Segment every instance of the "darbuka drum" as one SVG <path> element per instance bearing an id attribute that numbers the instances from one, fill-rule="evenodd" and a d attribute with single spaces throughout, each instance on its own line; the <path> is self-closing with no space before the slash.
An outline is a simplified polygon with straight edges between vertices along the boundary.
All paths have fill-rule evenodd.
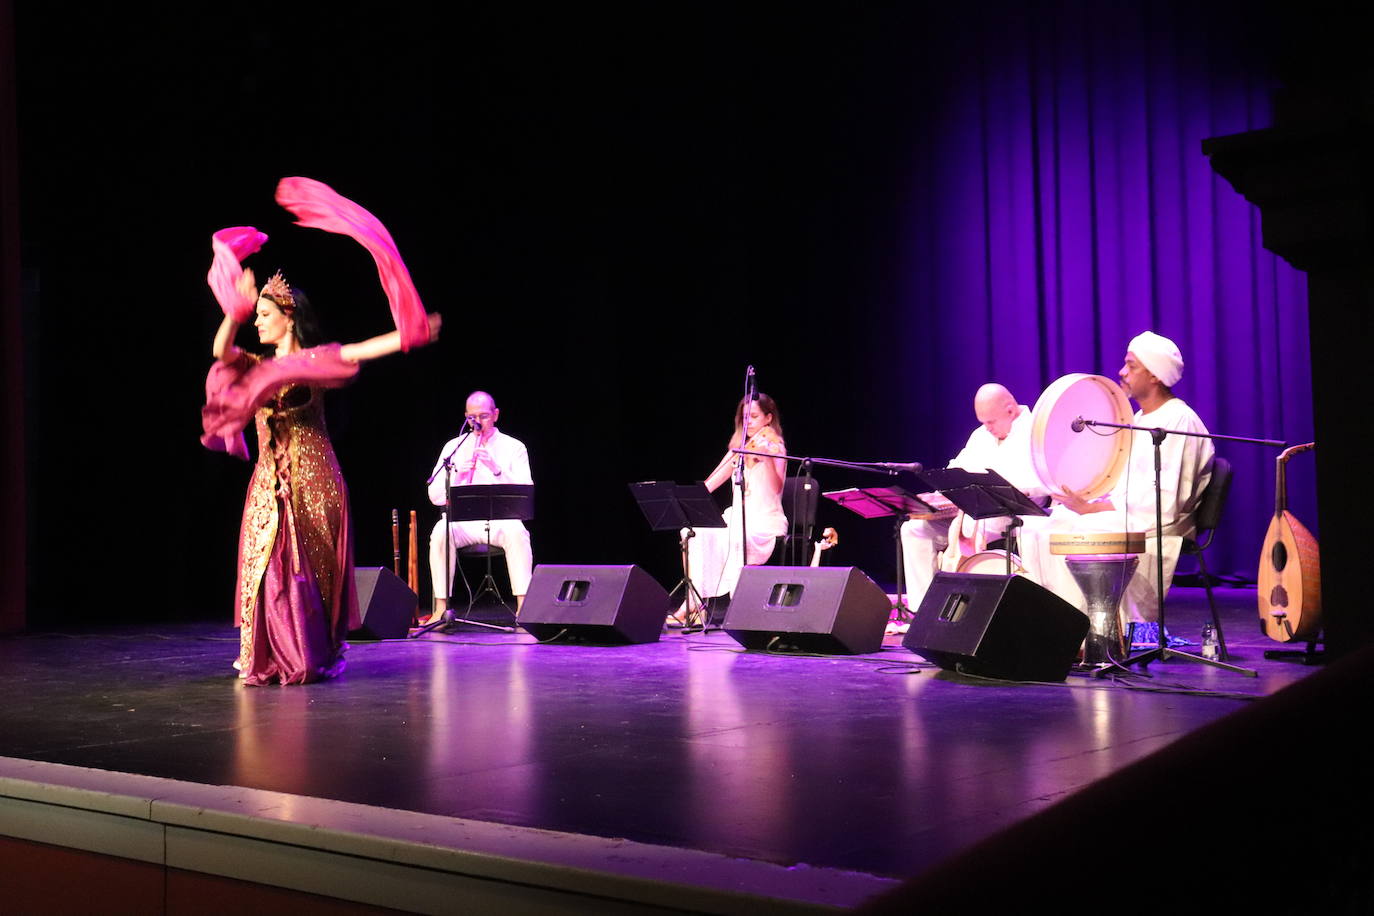
<path id="1" fill-rule="evenodd" d="M 968 556 L 962 559 L 958 565 L 957 572 L 993 575 L 1005 575 L 1007 570 L 1007 556 L 1004 550 L 985 550 Z M 1026 575 L 1026 571 L 1019 558 L 1014 553 L 1011 558 L 1011 564 L 1012 572 L 1017 575 Z"/>
<path id="2" fill-rule="evenodd" d="M 1138 557 L 1133 554 L 1119 553 L 1087 554 L 1079 553 L 1066 556 L 1068 568 L 1083 593 L 1085 601 L 1084 612 L 1089 619 L 1090 627 L 1084 649 L 1084 662 L 1090 665 L 1119 661 L 1124 657 L 1126 648 L 1123 642 L 1119 609 L 1121 597 L 1136 568 Z"/>
<path id="3" fill-rule="evenodd" d="M 1042 483 L 1053 493 L 1062 493 L 1068 488 L 1088 500 L 1098 499 L 1110 491 L 1129 458 L 1131 431 L 1119 429 L 1087 427 L 1080 432 L 1073 432 L 1072 425 L 1077 418 L 1129 424 L 1133 416 L 1126 395 L 1117 383 L 1103 376 L 1077 373 L 1061 377 L 1049 386 L 1037 401 L 1033 414 L 1031 453 L 1036 472 Z"/>
<path id="4" fill-rule="evenodd" d="M 1119 609 L 1121 597 L 1137 566 L 1137 555 L 1145 551 L 1145 534 L 1141 532 L 1067 532 L 1049 535 L 1050 553 L 1065 556 L 1069 571 L 1082 592 L 1085 605 L 1083 609 L 1090 621 L 1090 630 L 1084 647 L 1084 661 L 1091 666 L 1122 659 L 1125 653 Z"/>

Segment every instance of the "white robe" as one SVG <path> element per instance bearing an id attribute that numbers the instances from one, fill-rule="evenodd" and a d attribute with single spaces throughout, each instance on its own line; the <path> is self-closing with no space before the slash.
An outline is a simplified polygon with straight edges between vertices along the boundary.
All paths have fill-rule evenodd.
<path id="1" fill-rule="evenodd" d="M 1014 419 L 1005 439 L 999 440 L 983 426 L 976 428 L 959 454 L 948 465 L 975 472 L 994 470 L 1019 489 L 1032 495 L 1043 495 L 1045 491 L 1035 472 L 1030 452 L 1033 424 L 1032 410 L 1021 404 L 1019 415 Z M 937 555 L 947 547 L 950 520 L 907 520 L 901 527 L 901 540 L 908 609 L 914 612 L 924 597 L 934 576 Z M 989 519 L 987 529 L 992 537 L 999 536 L 1008 520 Z"/>
<path id="2" fill-rule="evenodd" d="M 474 462 L 475 441 L 471 436 L 460 446 L 452 461 L 454 469 L 472 469 L 472 476 L 467 485 L 508 484 L 532 484 L 527 448 L 518 440 L 495 429 L 485 447 L 502 472 L 498 475 L 484 464 Z M 445 546 L 442 516 L 430 532 L 429 561 L 433 594 L 437 597 L 447 596 L 450 592 L 456 556 L 453 552 L 462 547 L 487 542 L 486 521 L 455 521 L 449 526 L 452 539 L 449 567 L 445 575 Z M 522 521 L 514 519 L 491 519 L 491 544 L 504 550 L 513 594 L 520 597 L 527 593 L 533 565 L 530 535 Z M 430 500 L 436 507 L 446 504 L 445 474 L 438 473 L 427 489 Z M 451 452 L 460 436 L 445 443 L 434 471 L 439 471 L 444 457 Z"/>
<path id="3" fill-rule="evenodd" d="M 1156 588 L 1154 449 L 1150 433 L 1135 432 L 1129 461 L 1108 497 L 1114 508 L 1110 511 L 1081 515 L 1058 503 L 1047 519 L 1028 519 L 1021 535 L 1021 558 L 1031 578 L 1082 610 L 1084 598 L 1064 559 L 1049 552 L 1050 535 L 1063 532 L 1147 532 L 1146 552 L 1140 555 L 1136 571 L 1127 586 L 1122 605 L 1130 620 L 1156 620 L 1159 604 Z M 1195 533 L 1194 515 L 1211 476 L 1214 448 L 1210 439 L 1170 434 L 1161 445 L 1161 482 L 1164 571 L 1164 591 L 1166 595 L 1177 563 L 1183 539 Z M 1198 416 L 1182 399 L 1174 397 L 1151 413 L 1136 412 L 1133 422 L 1137 426 L 1204 433 L 1208 431 Z"/>
<path id="4" fill-rule="evenodd" d="M 733 503 L 723 514 L 725 528 L 697 528 L 688 548 L 688 566 L 690 579 L 703 599 L 733 593 L 742 568 L 741 527 L 740 513 L 741 495 L 739 486 L 732 484 Z M 768 462 L 782 463 L 777 459 L 761 459 L 745 469 L 744 505 L 748 539 L 747 550 L 748 565 L 763 564 L 771 556 L 777 538 L 788 534 L 788 523 L 782 506 L 781 489 L 776 494 L 762 482 L 764 474 L 771 472 Z"/>

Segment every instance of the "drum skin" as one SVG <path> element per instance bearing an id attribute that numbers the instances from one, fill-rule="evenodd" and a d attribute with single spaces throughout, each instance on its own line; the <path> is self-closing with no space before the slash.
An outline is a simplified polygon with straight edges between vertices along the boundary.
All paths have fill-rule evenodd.
<path id="1" fill-rule="evenodd" d="M 1078 418 L 1130 425 L 1133 416 L 1126 394 L 1116 382 L 1103 376 L 1075 373 L 1060 377 L 1044 391 L 1034 406 L 1031 449 L 1033 465 L 1040 480 L 1052 493 L 1061 494 L 1070 489 L 1086 500 L 1095 500 L 1109 493 L 1129 459 L 1132 432 L 1122 429 L 1088 427 L 1075 433 L 1070 425 Z"/>

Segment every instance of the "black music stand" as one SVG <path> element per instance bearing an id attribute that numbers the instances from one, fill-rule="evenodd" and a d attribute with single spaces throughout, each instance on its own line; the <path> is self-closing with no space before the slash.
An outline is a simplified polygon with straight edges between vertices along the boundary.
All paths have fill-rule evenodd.
<path id="1" fill-rule="evenodd" d="M 939 492 L 969 517 L 978 520 L 1002 517 L 1011 517 L 1006 534 L 1006 575 L 1012 575 L 1012 555 L 1017 535 L 1016 528 L 1020 527 L 1022 516 L 1048 516 L 1046 510 L 995 471 L 976 472 L 951 467 L 942 469 L 927 469 L 916 476 L 931 490 Z"/>
<path id="2" fill-rule="evenodd" d="M 669 609 L 679 590 L 684 590 L 684 599 L 687 609 L 686 627 L 705 628 L 706 621 L 699 618 L 704 601 L 689 575 L 689 544 L 697 528 L 723 528 L 727 526 L 713 496 L 706 488 L 704 483 L 680 484 L 670 481 L 648 481 L 629 484 L 629 488 L 652 531 L 688 531 L 680 540 L 680 548 L 683 577 L 669 593 Z"/>
<path id="3" fill-rule="evenodd" d="M 893 607 L 899 614 L 899 619 L 905 619 L 912 612 L 906 608 L 903 554 L 901 542 L 901 527 L 911 513 L 936 513 L 939 509 L 899 486 L 855 488 L 824 493 L 825 497 L 864 518 L 876 518 L 893 517 L 893 536 L 896 559 L 896 595 Z"/>
<path id="4" fill-rule="evenodd" d="M 457 616 L 451 606 L 452 584 L 446 609 L 440 619 L 426 624 L 413 635 L 425 633 L 433 629 L 464 625 L 514 632 L 517 616 L 501 597 L 492 574 L 491 555 L 491 523 L 493 519 L 526 521 L 534 518 L 534 486 L 526 484 L 489 484 L 485 485 L 453 485 L 449 491 L 449 501 L 443 528 L 451 549 L 452 535 L 448 525 L 460 521 L 483 521 L 485 525 L 485 575 L 478 589 L 471 594 L 466 614 L 470 616 L 479 597 L 491 593 L 510 614 L 511 625 L 499 625 Z"/>

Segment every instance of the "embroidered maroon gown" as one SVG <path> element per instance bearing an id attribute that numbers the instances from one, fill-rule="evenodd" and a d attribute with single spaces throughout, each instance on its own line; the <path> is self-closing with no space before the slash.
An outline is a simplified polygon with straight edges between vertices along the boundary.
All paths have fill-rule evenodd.
<path id="1" fill-rule="evenodd" d="M 247 684 L 303 684 L 337 675 L 345 668 L 346 632 L 360 624 L 353 574 L 353 547 L 346 486 L 325 426 L 322 400 L 323 388 L 340 386 L 356 374 L 359 366 L 340 358 L 337 343 L 274 358 L 261 358 L 241 352 L 232 362 L 215 362 L 207 378 L 202 441 L 207 447 L 248 458 L 242 432 L 250 418 L 254 420 L 259 442 L 258 458 L 247 493 L 240 536 L 235 619 L 241 631 L 240 654 L 235 666 Z"/>

